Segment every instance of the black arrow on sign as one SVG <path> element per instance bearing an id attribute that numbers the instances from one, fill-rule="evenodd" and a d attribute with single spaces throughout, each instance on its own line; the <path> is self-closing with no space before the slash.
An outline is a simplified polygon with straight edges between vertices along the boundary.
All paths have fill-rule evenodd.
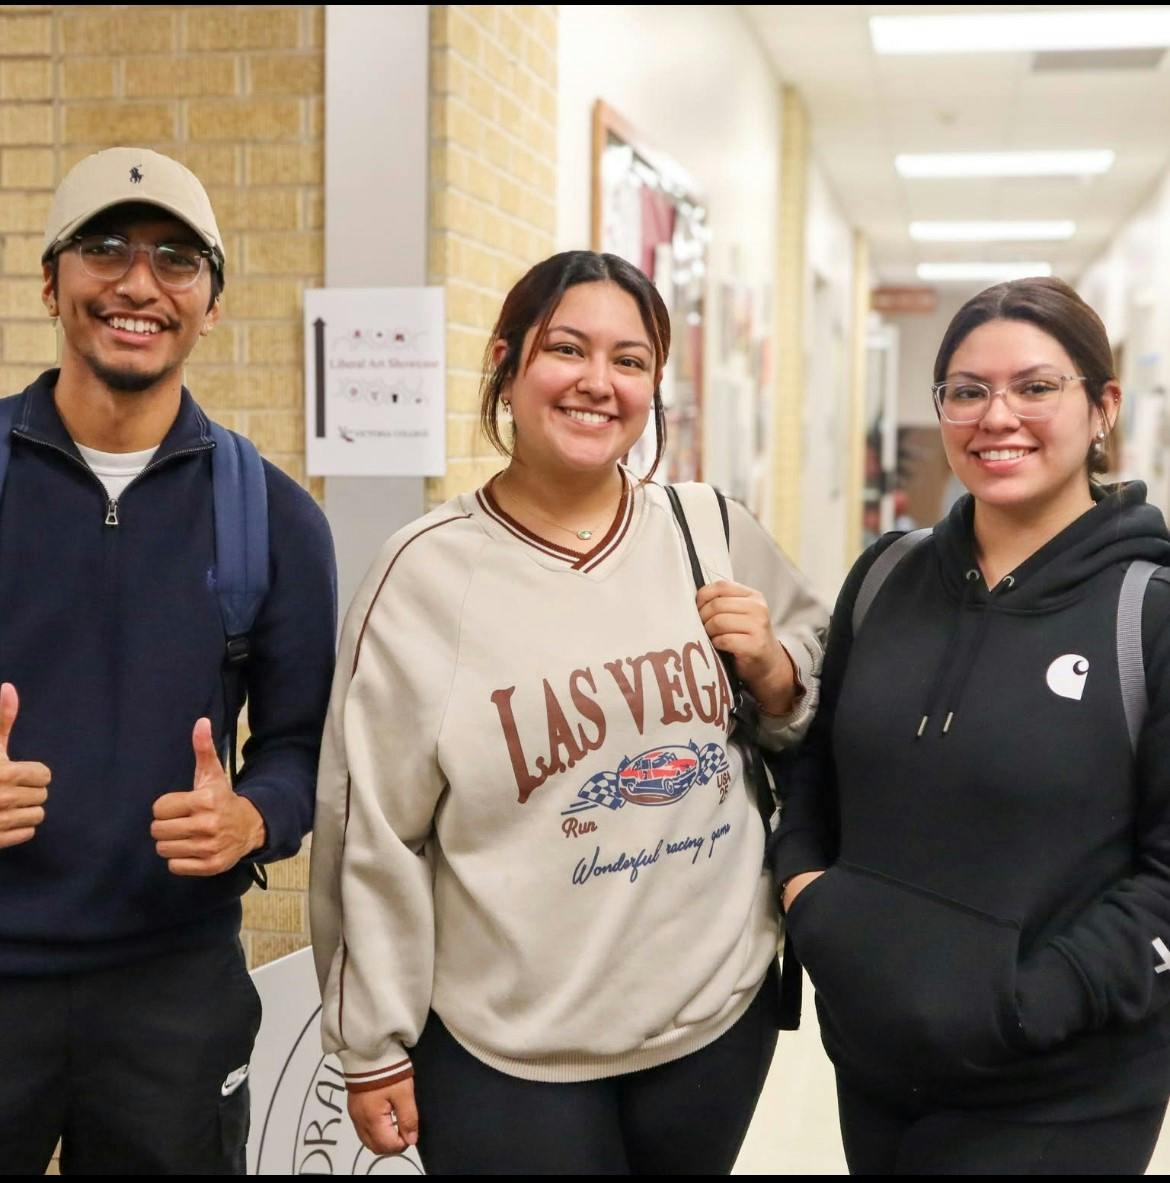
<path id="1" fill-rule="evenodd" d="M 313 322 L 314 330 L 315 358 L 315 391 L 316 437 L 320 439 L 326 438 L 325 406 L 325 359 L 324 336 L 325 322 L 319 317 Z"/>

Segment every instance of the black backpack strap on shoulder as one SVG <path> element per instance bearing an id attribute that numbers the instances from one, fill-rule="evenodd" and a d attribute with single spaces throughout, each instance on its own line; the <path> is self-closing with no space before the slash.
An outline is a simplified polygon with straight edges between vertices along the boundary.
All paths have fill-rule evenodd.
<path id="1" fill-rule="evenodd" d="M 677 492 L 670 484 L 664 487 L 682 536 L 687 553 L 696 590 L 701 589 L 705 584 L 705 578 L 687 519 Z"/>
<path id="2" fill-rule="evenodd" d="M 715 494 L 721 518 L 725 540 L 730 551 L 730 524 L 726 498 L 722 491 L 715 486 L 711 486 Z"/>
<path id="3" fill-rule="evenodd" d="M 852 615 L 852 634 L 856 636 L 873 602 L 890 574 L 903 557 L 932 534 L 932 527 L 927 527 L 901 535 L 878 555 L 864 577 L 855 600 Z"/>

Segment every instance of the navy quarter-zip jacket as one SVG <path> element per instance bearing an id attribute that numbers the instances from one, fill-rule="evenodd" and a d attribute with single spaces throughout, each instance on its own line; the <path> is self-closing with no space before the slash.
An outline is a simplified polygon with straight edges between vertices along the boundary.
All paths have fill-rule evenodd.
<path id="1" fill-rule="evenodd" d="M 0 513 L 0 678 L 16 685 L 21 703 L 8 751 L 11 759 L 42 761 L 53 773 L 43 822 L 29 842 L 0 851 L 0 974 L 45 974 L 101 967 L 233 936 L 240 926 L 240 897 L 250 883 L 248 863 L 293 855 L 312 822 L 317 757 L 332 672 L 335 632 L 335 571 L 331 537 L 323 515 L 304 489 L 266 461 L 271 586 L 252 632 L 246 674 L 250 732 L 236 789 L 258 808 L 266 827 L 266 846 L 226 874 L 206 878 L 173 876 L 151 839 L 152 804 L 162 794 L 192 787 L 194 763 L 191 734 L 196 719 L 209 715 L 220 750 L 238 703 L 224 704 L 225 635 L 215 594 L 211 441 L 206 417 L 185 388 L 177 417 L 150 463 L 112 506 L 100 481 L 82 460 L 57 413 L 52 393 L 58 373 L 49 370 L 20 395 Z"/>
<path id="2" fill-rule="evenodd" d="M 1116 628 L 1118 593 L 1127 564 L 1139 558 L 1170 565 L 1170 534 L 1139 482 L 1097 493 L 1095 505 L 990 590 L 974 560 L 971 497 L 962 498 L 933 534 L 897 563 L 854 638 L 851 611 L 864 575 L 890 535 L 863 554 L 845 583 L 832 620 L 817 718 L 791 776 L 774 865 L 780 882 L 805 869 L 830 868 L 797 896 L 788 916 L 789 936 L 813 983 L 825 1046 L 843 1076 L 865 1090 L 941 1106 L 1007 1106 L 1038 1119 L 1090 1119 L 1162 1102 L 1170 1092 L 1170 633 L 1170 586 L 1154 580 L 1146 593 L 1142 629 L 1150 705 L 1135 757 L 1130 747 L 1118 675 Z"/>

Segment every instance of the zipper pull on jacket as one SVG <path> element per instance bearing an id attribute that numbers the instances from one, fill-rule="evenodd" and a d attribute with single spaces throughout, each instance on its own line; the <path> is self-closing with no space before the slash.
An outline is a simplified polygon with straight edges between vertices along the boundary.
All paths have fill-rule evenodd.
<path id="1" fill-rule="evenodd" d="M 118 499 L 108 499 L 107 504 L 104 522 L 105 526 L 116 527 L 119 525 L 118 510 Z"/>

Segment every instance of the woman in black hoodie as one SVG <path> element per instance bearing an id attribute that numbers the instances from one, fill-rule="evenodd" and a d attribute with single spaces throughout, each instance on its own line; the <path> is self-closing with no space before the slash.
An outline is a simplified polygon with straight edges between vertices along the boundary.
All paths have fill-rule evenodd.
<path id="1" fill-rule="evenodd" d="M 846 580 L 832 620 L 819 713 L 792 776 L 774 863 L 788 915 L 789 941 L 813 980 L 825 1046 L 836 1067 L 844 1149 L 853 1173 L 1141 1173 L 1152 1152 L 1170 1091 L 1170 633 L 1170 585 L 1155 577 L 1138 606 L 1149 708 L 1143 713 L 1119 666 L 1119 592 L 1134 560 L 1170 565 L 1170 534 L 1139 482 L 1108 490 L 1095 485 L 1121 398 L 1104 326 L 1072 289 L 1058 280 L 1029 279 L 996 286 L 969 301 L 953 319 L 936 358 L 934 396 L 949 465 L 969 491 L 926 539 L 902 551 L 861 616 L 857 601 L 870 567 L 896 536 L 883 537 L 862 556 Z"/>

